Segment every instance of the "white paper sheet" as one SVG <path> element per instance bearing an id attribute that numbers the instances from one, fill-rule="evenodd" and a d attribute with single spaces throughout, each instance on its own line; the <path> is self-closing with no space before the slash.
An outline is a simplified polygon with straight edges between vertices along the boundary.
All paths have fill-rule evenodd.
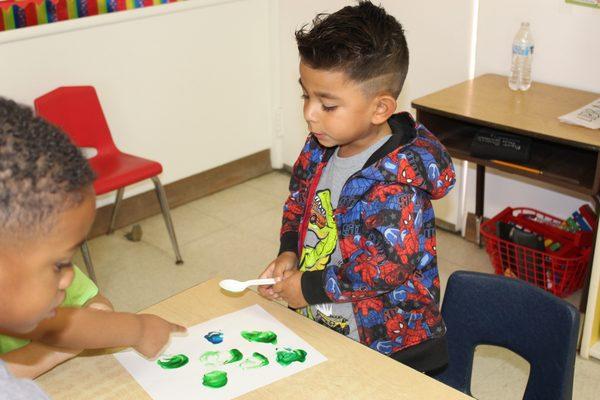
<path id="1" fill-rule="evenodd" d="M 154 361 L 148 361 L 133 350 L 125 351 L 114 355 L 154 400 L 221 399 L 231 399 L 326 361 L 325 357 L 258 305 L 254 305 L 197 325 L 188 329 L 188 335 L 184 337 L 174 337 L 165 352 L 166 355 L 186 354 L 190 361 L 180 369 L 163 369 Z M 244 357 L 243 361 L 217 366 L 208 366 L 200 360 L 200 356 L 208 351 L 220 351 L 222 355 L 228 355 L 230 349 L 239 349 Z M 305 350 L 307 354 L 304 362 L 294 362 L 287 366 L 280 365 L 276 360 L 276 351 L 285 348 Z M 277 333 L 277 344 L 249 342 L 241 336 L 241 331 L 271 331 Z M 203 374 L 215 370 L 227 372 L 228 383 L 220 388 L 211 388 L 203 386 Z M 240 366 L 247 357 L 251 357 L 255 351 L 269 358 L 269 365 L 254 369 L 244 369 Z M 204 337 L 207 333 L 216 331 L 223 332 L 223 343 L 212 344 Z"/>
<path id="2" fill-rule="evenodd" d="M 587 128 L 594 129 L 600 129 L 600 98 L 570 113 L 560 116 L 559 119 L 562 122 L 577 125 L 583 126 Z"/>

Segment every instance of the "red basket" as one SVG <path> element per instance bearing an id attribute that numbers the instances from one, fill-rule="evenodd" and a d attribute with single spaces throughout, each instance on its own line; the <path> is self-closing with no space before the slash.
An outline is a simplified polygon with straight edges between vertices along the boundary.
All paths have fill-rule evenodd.
<path id="1" fill-rule="evenodd" d="M 557 227 L 564 221 L 558 218 L 531 208 L 512 208 L 508 207 L 492 219 L 481 223 L 481 233 L 486 243 L 486 250 L 495 269 L 495 273 L 520 278 L 560 297 L 566 297 L 582 287 L 591 256 L 591 250 L 592 232 L 571 233 Z M 561 244 L 560 251 L 540 251 L 505 240 L 498 238 L 496 227 L 498 221 L 514 223 L 530 231 L 534 232 Z"/>

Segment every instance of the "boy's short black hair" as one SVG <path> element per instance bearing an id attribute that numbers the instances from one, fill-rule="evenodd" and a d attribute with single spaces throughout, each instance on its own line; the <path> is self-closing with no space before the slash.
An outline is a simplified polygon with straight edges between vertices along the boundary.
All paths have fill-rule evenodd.
<path id="1" fill-rule="evenodd" d="M 402 25 L 381 7 L 373 4 L 369 1 L 359 1 L 358 5 L 345 7 L 332 14 L 319 14 L 313 19 L 311 29 L 306 24 L 295 33 L 301 60 L 311 68 L 345 72 L 351 80 L 360 83 L 370 81 L 376 78 L 378 82 L 372 82 L 375 90 L 386 90 L 396 97 L 400 94 L 408 70 L 409 56 L 407 44 Z"/>
<path id="2" fill-rule="evenodd" d="M 31 110 L 12 101 L 0 97 L 0 237 L 20 237 L 24 234 L 29 235 L 48 231 L 55 215 L 81 203 L 84 198 L 84 190 L 94 181 L 94 174 L 86 160 L 76 146 L 72 144 L 67 136 L 57 128 L 34 116 Z"/>

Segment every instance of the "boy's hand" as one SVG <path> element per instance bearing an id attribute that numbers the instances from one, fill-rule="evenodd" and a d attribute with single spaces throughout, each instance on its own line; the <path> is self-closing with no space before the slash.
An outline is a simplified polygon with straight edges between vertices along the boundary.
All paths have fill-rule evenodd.
<path id="1" fill-rule="evenodd" d="M 155 315 L 149 314 L 140 314 L 138 316 L 140 320 L 140 335 L 136 345 L 131 346 L 137 351 L 146 357 L 151 359 L 156 357 L 161 354 L 162 350 L 167 343 L 172 333 L 181 332 L 186 332 L 186 327 L 171 323 Z"/>
<path id="2" fill-rule="evenodd" d="M 295 308 L 300 308 L 305 307 L 308 305 L 302 293 L 301 284 L 301 278 L 303 273 L 297 270 L 292 271 L 288 271 L 285 273 L 285 277 L 283 281 L 276 283 L 273 287 L 273 292 L 282 299 L 287 302 L 290 307 Z"/>
<path id="3" fill-rule="evenodd" d="M 260 278 L 273 278 L 278 282 L 284 278 L 284 274 L 288 271 L 292 271 L 296 269 L 298 264 L 298 258 L 296 254 L 289 251 L 287 251 L 280 254 L 276 259 L 272 261 L 259 277 Z M 277 300 L 281 298 L 273 291 L 273 286 L 267 286 L 263 285 L 258 287 L 258 293 L 269 300 Z"/>

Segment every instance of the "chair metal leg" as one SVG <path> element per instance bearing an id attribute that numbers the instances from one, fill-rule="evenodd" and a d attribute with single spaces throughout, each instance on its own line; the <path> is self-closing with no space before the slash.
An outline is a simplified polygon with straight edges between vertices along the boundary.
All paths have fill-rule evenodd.
<path id="1" fill-rule="evenodd" d="M 87 240 L 81 244 L 81 249 L 84 260 L 90 279 L 97 285 L 97 281 L 89 249 Z"/>
<path id="2" fill-rule="evenodd" d="M 114 231 L 114 228 L 116 221 L 117 214 L 119 210 L 123 197 L 124 191 L 124 187 L 117 189 L 116 199 L 114 204 L 110 223 L 109 228 L 107 234 L 111 235 Z"/>
<path id="3" fill-rule="evenodd" d="M 167 199 L 164 189 L 158 177 L 154 176 L 152 180 L 155 186 L 156 192 L 160 205 L 163 216 L 170 238 L 173 249 L 175 253 L 177 265 L 183 264 L 183 261 L 179 249 L 171 217 Z"/>

